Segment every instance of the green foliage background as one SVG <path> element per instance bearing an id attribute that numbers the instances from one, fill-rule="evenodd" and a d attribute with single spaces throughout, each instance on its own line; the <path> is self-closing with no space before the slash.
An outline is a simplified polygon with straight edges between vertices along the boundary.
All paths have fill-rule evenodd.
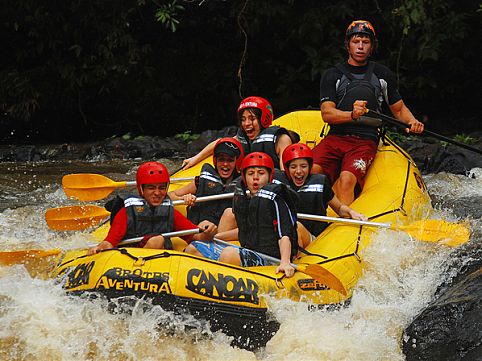
<path id="1" fill-rule="evenodd" d="M 2 52 L 0 72 L 1 142 L 18 142 L 89 140 L 127 133 L 167 136 L 187 131 L 198 132 L 208 128 L 215 129 L 235 123 L 235 111 L 242 96 L 259 95 L 271 100 L 277 115 L 307 106 L 318 107 L 319 79 L 324 70 L 346 57 L 343 47 L 344 32 L 351 19 L 368 18 L 376 28 L 380 46 L 374 58 L 390 67 L 399 76 L 400 90 L 407 104 L 420 119 L 427 118 L 430 129 L 458 132 L 480 129 L 477 107 L 480 102 L 480 75 L 481 5 L 479 1 L 421 0 L 394 1 L 254 0 L 151 1 L 147 0 L 42 0 L 3 1 L 0 16 Z"/>

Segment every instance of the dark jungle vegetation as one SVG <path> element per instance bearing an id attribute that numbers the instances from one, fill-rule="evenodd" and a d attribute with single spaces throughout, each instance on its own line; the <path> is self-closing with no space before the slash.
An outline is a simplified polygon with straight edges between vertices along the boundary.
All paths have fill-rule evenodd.
<path id="1" fill-rule="evenodd" d="M 428 129 L 450 133 L 462 133 L 480 129 L 481 69 L 480 55 L 482 6 L 479 0 L 394 0 L 336 1 L 314 0 L 155 0 L 2 0 L 0 16 L 2 56 L 0 70 L 0 141 L 4 143 L 55 142 L 96 140 L 127 133 L 167 136 L 188 131 L 195 132 L 234 124 L 236 108 L 242 96 L 259 95 L 270 100 L 277 115 L 309 106 L 318 108 L 319 80 L 323 71 L 347 56 L 342 44 L 346 27 L 353 19 L 368 19 L 375 25 L 380 45 L 374 59 L 390 67 L 398 76 L 400 89 L 405 101 L 417 117 L 426 121 Z"/>

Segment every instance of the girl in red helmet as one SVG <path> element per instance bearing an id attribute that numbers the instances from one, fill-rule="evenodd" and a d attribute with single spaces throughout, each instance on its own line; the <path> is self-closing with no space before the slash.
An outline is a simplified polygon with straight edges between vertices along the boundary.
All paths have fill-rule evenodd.
<path id="1" fill-rule="evenodd" d="M 340 217 L 342 217 L 367 221 L 365 216 L 357 212 L 341 202 L 332 191 L 331 185 L 327 177 L 321 174 L 311 174 L 311 170 L 313 165 L 313 152 L 308 146 L 302 143 L 297 143 L 287 147 L 283 153 L 282 158 L 285 168 L 286 179 L 281 181 L 286 182 L 291 188 L 297 192 L 300 200 L 298 211 L 301 213 L 319 215 L 325 216 L 328 204 Z M 315 221 L 301 220 L 298 223 L 298 231 L 300 238 L 300 245 L 304 248 L 314 239 L 327 227 L 327 223 Z"/>
<path id="2" fill-rule="evenodd" d="M 201 197 L 234 192 L 236 179 L 239 175 L 241 163 L 243 159 L 244 153 L 242 145 L 235 138 L 221 138 L 216 144 L 214 148 L 213 161 L 214 167 L 208 163 L 204 164 L 199 175 L 190 183 L 183 187 L 169 193 L 170 199 L 175 200 L 182 199 L 188 207 L 187 212 L 188 219 L 202 228 L 209 227 L 214 232 L 225 209 L 231 206 L 232 200 L 230 199 L 196 203 L 197 197 Z"/>
<path id="3" fill-rule="evenodd" d="M 254 152 L 263 152 L 269 155 L 273 160 L 276 169 L 283 169 L 283 165 L 281 161 L 281 155 L 284 149 L 293 142 L 289 131 L 284 128 L 271 125 L 274 117 L 272 106 L 266 99 L 256 96 L 251 96 L 243 100 L 238 107 L 238 115 L 239 129 L 235 137 L 243 146 L 245 155 Z M 206 146 L 201 152 L 194 156 L 183 161 L 183 164 L 187 169 L 212 154 L 217 139 Z"/>
<path id="4" fill-rule="evenodd" d="M 167 169 L 162 163 L 154 162 L 147 162 L 140 166 L 136 174 L 136 180 L 139 196 L 129 196 L 121 199 L 122 205 L 111 213 L 111 227 L 104 241 L 88 250 L 88 254 L 94 254 L 100 251 L 116 247 L 121 240 L 144 236 L 138 247 L 162 249 L 172 247 L 170 240 L 163 237 L 162 233 L 192 229 L 197 227 L 174 208 L 172 203 L 167 194 L 170 177 Z M 194 239 L 205 238 L 200 234 L 182 237 L 188 244 Z"/>
<path id="5" fill-rule="evenodd" d="M 233 240 L 238 239 L 242 247 L 227 247 L 217 244 L 202 242 L 193 242 L 189 248 L 196 248 L 196 252 L 192 253 L 232 264 L 244 266 L 260 266 L 267 265 L 266 260 L 256 252 L 258 252 L 275 257 L 281 260 L 276 272 L 284 272 L 288 278 L 293 275 L 294 269 L 290 264 L 291 260 L 297 253 L 298 245 L 296 223 L 296 207 L 297 195 L 284 184 L 278 183 L 272 183 L 274 168 L 273 161 L 267 154 L 260 152 L 254 152 L 245 156 L 241 166 L 242 178 L 238 181 L 233 202 L 233 208 L 226 211 L 234 215 L 234 229 L 216 234 L 220 238 L 226 240 Z"/>

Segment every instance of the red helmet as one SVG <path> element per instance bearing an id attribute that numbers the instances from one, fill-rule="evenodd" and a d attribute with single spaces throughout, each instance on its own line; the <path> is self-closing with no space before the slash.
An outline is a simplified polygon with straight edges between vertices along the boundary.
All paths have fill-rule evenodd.
<path id="1" fill-rule="evenodd" d="M 246 155 L 243 160 L 241 166 L 242 175 L 244 183 L 246 184 L 245 174 L 245 170 L 250 167 L 265 167 L 269 169 L 270 175 L 270 183 L 273 178 L 274 168 L 274 164 L 272 158 L 268 154 L 261 152 L 253 152 Z"/>
<path id="2" fill-rule="evenodd" d="M 375 30 L 373 26 L 369 21 L 363 20 L 354 20 L 347 28 L 345 38 L 348 39 L 353 35 L 358 34 L 365 34 L 369 36 L 374 40 L 376 39 L 376 35 Z"/>
<path id="3" fill-rule="evenodd" d="M 142 185 L 148 184 L 161 183 L 169 183 L 170 179 L 168 171 L 166 167 L 162 163 L 156 162 L 147 162 L 140 165 L 137 171 L 136 176 L 136 181 L 138 190 L 140 195 L 143 195 L 142 189 Z"/>
<path id="4" fill-rule="evenodd" d="M 282 155 L 282 162 L 283 160 L 285 174 L 287 175 L 288 179 L 291 179 L 288 168 L 289 162 L 295 159 L 299 159 L 304 158 L 308 160 L 311 173 L 311 169 L 313 162 L 313 153 L 311 149 L 305 144 L 301 143 L 292 144 L 285 148 Z"/>
<path id="5" fill-rule="evenodd" d="M 261 127 L 265 128 L 269 127 L 272 123 L 274 116 L 273 110 L 271 104 L 265 99 L 261 97 L 255 96 L 250 96 L 252 97 L 245 98 L 240 104 L 238 108 L 238 117 L 243 109 L 254 108 L 261 110 L 261 116 L 260 123 Z"/>
<path id="6" fill-rule="evenodd" d="M 217 155 L 222 153 L 236 158 L 236 171 L 240 173 L 241 165 L 244 155 L 244 151 L 242 146 L 240 142 L 234 138 L 226 137 L 218 140 L 214 147 L 213 156 L 213 162 L 215 169 L 217 165 Z"/>

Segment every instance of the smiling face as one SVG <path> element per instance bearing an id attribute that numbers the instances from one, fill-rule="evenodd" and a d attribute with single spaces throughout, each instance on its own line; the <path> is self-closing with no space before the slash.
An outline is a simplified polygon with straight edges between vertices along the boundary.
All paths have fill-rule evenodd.
<path id="1" fill-rule="evenodd" d="M 366 64 L 370 55 L 371 55 L 373 48 L 373 44 L 371 39 L 368 35 L 360 34 L 355 34 L 349 40 L 347 49 L 349 55 L 348 64 L 356 66 L 362 66 Z"/>
<path id="2" fill-rule="evenodd" d="M 236 158 L 223 153 L 219 153 L 219 154 L 216 158 L 216 169 L 219 175 L 224 181 L 229 180 L 232 178 L 236 163 Z"/>
<path id="3" fill-rule="evenodd" d="M 248 167 L 245 172 L 245 178 L 246 186 L 251 193 L 251 195 L 255 195 L 262 187 L 269 183 L 270 179 L 270 174 L 268 168 L 264 167 Z"/>
<path id="4" fill-rule="evenodd" d="M 288 167 L 288 171 L 292 181 L 296 187 L 300 187 L 304 184 L 310 173 L 310 168 L 308 160 L 304 158 L 298 158 L 300 159 L 295 159 L 290 162 Z"/>
<path id="5" fill-rule="evenodd" d="M 150 206 L 157 206 L 161 205 L 167 193 L 168 189 L 168 183 L 156 183 L 152 184 L 146 184 L 142 186 L 143 191 L 142 196 L 147 202 Z"/>
<path id="6" fill-rule="evenodd" d="M 249 109 L 245 109 L 242 113 L 240 119 L 241 127 L 245 132 L 247 136 L 250 141 L 254 140 L 261 130 L 260 121 L 257 117 L 253 110 Z"/>

